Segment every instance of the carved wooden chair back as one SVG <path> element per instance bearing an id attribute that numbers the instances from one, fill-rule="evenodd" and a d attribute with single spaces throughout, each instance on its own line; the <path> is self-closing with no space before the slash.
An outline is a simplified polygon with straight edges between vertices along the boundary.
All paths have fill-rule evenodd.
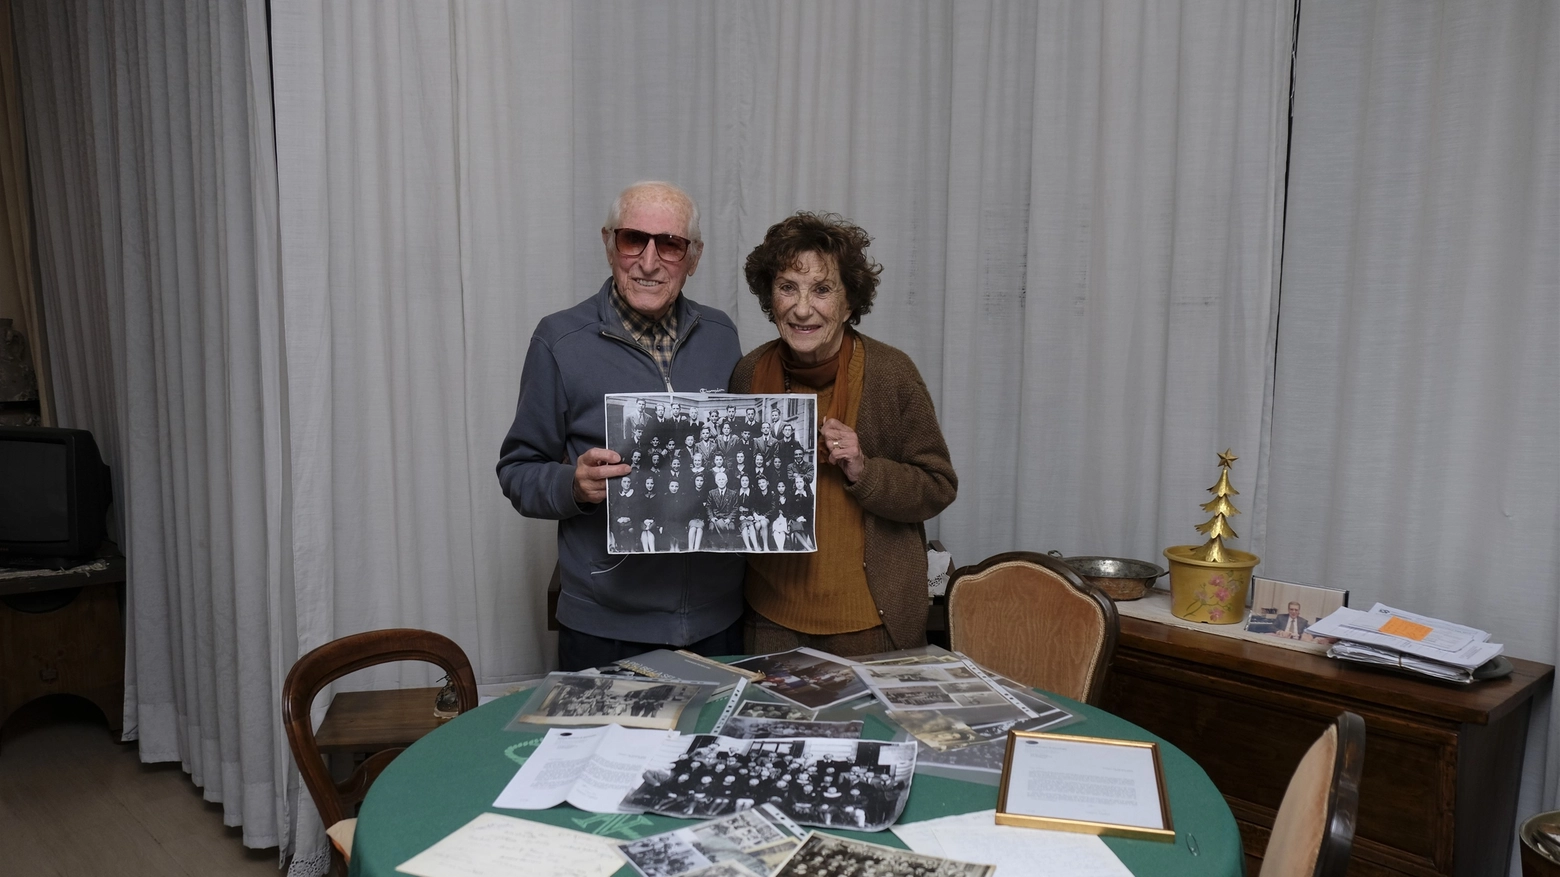
<path id="1" fill-rule="evenodd" d="M 463 650 L 450 639 L 430 631 L 415 629 L 383 629 L 350 635 L 322 645 L 296 660 L 284 683 L 282 717 L 292 754 L 316 808 L 327 828 L 353 816 L 357 804 L 362 801 L 375 778 L 405 747 L 386 749 L 369 756 L 347 779 L 339 783 L 332 779 L 316 742 L 310 707 L 319 691 L 339 677 L 374 665 L 400 661 L 422 661 L 440 666 L 454 682 L 461 713 L 474 708 L 479 702 L 473 670 Z"/>
<path id="2" fill-rule="evenodd" d="M 1033 552 L 1007 552 L 955 571 L 948 589 L 950 646 L 977 662 L 1025 684 L 1093 704 L 1098 703 L 1119 632 L 1119 617 L 1114 603 L 1097 588 L 1084 582 L 1076 573 L 1056 558 Z"/>
<path id="3" fill-rule="evenodd" d="M 1343 877 L 1349 862 L 1357 812 L 1366 733 L 1363 718 L 1350 712 L 1343 712 L 1305 754 L 1291 779 L 1281 803 L 1264 855 L 1259 877 Z"/>

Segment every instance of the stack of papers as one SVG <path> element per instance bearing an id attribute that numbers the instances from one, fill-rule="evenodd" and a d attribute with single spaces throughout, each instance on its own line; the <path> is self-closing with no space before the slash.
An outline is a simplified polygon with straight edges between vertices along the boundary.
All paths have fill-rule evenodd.
<path id="1" fill-rule="evenodd" d="M 1485 631 L 1405 611 L 1377 603 L 1368 612 L 1342 607 L 1309 627 L 1307 632 L 1317 636 L 1339 639 L 1328 651 L 1329 656 L 1345 660 L 1396 667 L 1438 679 L 1464 683 L 1471 682 L 1473 671 L 1503 652 L 1503 644 L 1490 642 L 1490 634 Z"/>

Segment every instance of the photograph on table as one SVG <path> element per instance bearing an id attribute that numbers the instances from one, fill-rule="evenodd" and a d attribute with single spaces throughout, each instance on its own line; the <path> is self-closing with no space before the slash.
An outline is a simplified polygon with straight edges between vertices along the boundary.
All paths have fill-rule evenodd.
<path id="1" fill-rule="evenodd" d="M 761 806 L 691 826 L 623 843 L 617 850 L 643 877 L 684 877 L 691 874 L 708 875 L 710 866 L 721 864 L 738 867 L 740 874 L 767 875 L 776 863 L 797 846 L 802 832 L 770 804 Z"/>
<path id="2" fill-rule="evenodd" d="M 1283 582 L 1255 576 L 1252 580 L 1252 609 L 1245 628 L 1248 632 L 1266 634 L 1281 639 L 1326 645 L 1338 642 L 1334 638 L 1312 635 L 1307 628 L 1338 609 L 1348 605 L 1348 590 Z"/>
<path id="3" fill-rule="evenodd" d="M 736 861 L 720 861 L 689 873 L 686 877 L 763 877 L 768 871 L 756 871 Z"/>
<path id="4" fill-rule="evenodd" d="M 937 711 L 903 710 L 892 714 L 891 718 L 920 742 L 938 751 L 961 748 L 983 742 L 989 738 L 976 733 L 973 728 L 954 716 Z"/>
<path id="5" fill-rule="evenodd" d="M 868 694 L 869 688 L 856 674 L 851 663 L 825 652 L 803 647 L 783 652 L 757 656 L 734 662 L 733 666 L 764 673 L 763 677 L 754 683 L 772 694 L 804 708 L 817 710 Z"/>
<path id="6" fill-rule="evenodd" d="M 1011 703 L 1007 696 L 963 661 L 956 663 L 904 665 L 856 665 L 854 670 L 875 696 L 889 711 L 910 710 L 950 710 L 1007 705 Z"/>
<path id="7" fill-rule="evenodd" d="M 787 703 L 774 703 L 751 700 L 746 700 L 739 704 L 732 716 L 739 717 L 788 720 L 797 721 L 812 721 L 816 716 L 817 710 L 806 709 Z"/>
<path id="8" fill-rule="evenodd" d="M 937 747 L 931 744 L 917 732 L 913 731 L 918 745 L 916 772 L 993 786 L 999 785 L 1008 746 L 1008 731 L 1013 730 L 1038 731 L 1057 727 L 1077 719 L 1070 714 L 1063 712 L 1059 716 L 1053 713 L 1034 718 L 1020 716 L 994 721 L 972 722 L 964 726 L 975 739 L 972 743 Z M 888 714 L 891 721 L 900 722 L 902 717 L 921 714 L 902 711 Z"/>
<path id="9" fill-rule="evenodd" d="M 682 750 L 647 765 L 639 784 L 623 800 L 622 805 L 678 818 L 707 818 L 745 810 L 768 803 L 799 824 L 873 832 L 894 823 L 906 803 L 915 766 L 914 743 L 809 738 L 745 740 L 709 735 L 693 736 Z"/>
<path id="10" fill-rule="evenodd" d="M 817 469 L 817 396 L 800 394 L 758 395 L 659 393 L 605 395 L 607 444 L 632 468 L 628 475 L 610 480 L 607 487 L 608 551 L 612 554 L 698 552 L 801 553 L 817 551 L 814 528 Z"/>
<path id="11" fill-rule="evenodd" d="M 723 736 L 744 739 L 762 739 L 808 737 L 844 739 L 860 739 L 863 725 L 862 721 L 812 721 L 759 718 L 733 715 L 719 727 L 718 733 Z"/>
<path id="12" fill-rule="evenodd" d="M 774 877 L 817 877 L 821 875 L 916 875 L 920 877 L 992 877 L 996 870 L 994 866 L 953 860 L 814 832 L 809 834 L 797 849 L 775 873 Z"/>
<path id="13" fill-rule="evenodd" d="M 562 725 L 569 726 L 615 724 L 627 727 L 667 730 L 675 729 L 690 706 L 702 704 L 714 687 L 706 684 L 666 682 L 589 674 L 552 673 L 548 675 L 510 724 Z"/>

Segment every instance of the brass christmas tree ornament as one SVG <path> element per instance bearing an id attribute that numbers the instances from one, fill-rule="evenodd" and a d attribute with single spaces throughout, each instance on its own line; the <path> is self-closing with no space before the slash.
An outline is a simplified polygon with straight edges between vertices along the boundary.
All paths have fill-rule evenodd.
<path id="1" fill-rule="evenodd" d="M 1213 518 L 1195 527 L 1198 531 L 1209 537 L 1207 542 L 1192 554 L 1195 559 L 1219 563 L 1226 562 L 1229 558 L 1223 544 L 1224 539 L 1234 539 L 1239 537 L 1228 523 L 1228 517 L 1240 513 L 1227 497 L 1239 494 L 1229 483 L 1229 469 L 1237 458 L 1228 450 L 1218 455 L 1220 471 L 1218 482 L 1207 490 L 1216 497 L 1200 507 L 1205 511 L 1213 514 Z"/>
<path id="2" fill-rule="evenodd" d="M 1208 539 L 1201 545 L 1172 546 L 1163 552 L 1169 562 L 1172 599 L 1171 613 L 1185 619 L 1217 624 L 1233 624 L 1243 620 L 1247 593 L 1252 571 L 1261 559 L 1255 555 L 1227 547 L 1224 541 L 1237 539 L 1238 535 L 1230 525 L 1229 518 L 1240 513 L 1229 497 L 1240 494 L 1231 484 L 1229 474 L 1232 465 L 1239 458 L 1228 449 L 1218 455 L 1220 472 L 1217 483 L 1207 490 L 1215 496 L 1200 507 L 1212 517 L 1195 528 Z"/>

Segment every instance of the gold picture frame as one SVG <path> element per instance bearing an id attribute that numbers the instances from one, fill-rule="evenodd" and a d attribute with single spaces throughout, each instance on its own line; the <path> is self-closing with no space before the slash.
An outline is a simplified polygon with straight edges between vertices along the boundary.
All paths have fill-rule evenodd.
<path id="1" fill-rule="evenodd" d="M 1176 836 L 1170 811 L 1159 748 L 1156 743 L 1014 730 L 1009 732 L 1009 743 L 1003 765 L 995 820 L 997 824 L 1142 839 L 1174 843 Z M 1095 764 L 1111 772 L 1112 776 L 1100 775 L 1103 782 L 1131 782 L 1136 788 L 1149 787 L 1154 793 L 1157 801 L 1136 807 L 1138 812 L 1152 811 L 1157 813 L 1157 825 L 1150 819 L 1139 818 L 1117 821 L 1067 817 L 1055 812 L 1040 814 L 1022 811 L 1036 808 L 1023 799 L 1023 793 L 1013 794 L 1015 772 L 1029 775 L 1022 788 L 1028 790 L 1037 785 L 1032 780 L 1039 778 L 1034 759 L 1068 754 L 1069 778 Z M 1128 775 L 1128 780 L 1115 779 L 1120 774 Z M 1095 810 L 1111 811 L 1109 806 Z"/>

